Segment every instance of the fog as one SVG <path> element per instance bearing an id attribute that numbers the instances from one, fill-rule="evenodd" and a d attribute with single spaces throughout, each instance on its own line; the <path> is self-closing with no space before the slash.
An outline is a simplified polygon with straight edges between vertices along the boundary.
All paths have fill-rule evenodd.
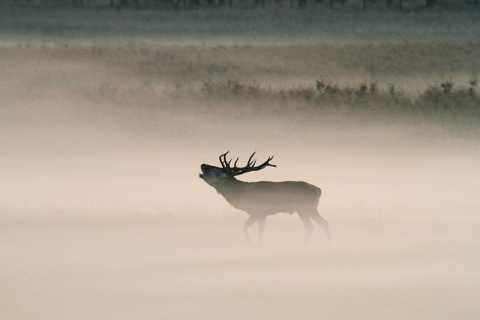
<path id="1" fill-rule="evenodd" d="M 108 44 L 83 39 L 64 41 L 39 30 L 36 43 L 25 40 L 5 41 L 0 47 L 1 82 L 0 135 L 0 319 L 132 319 L 184 318 L 203 319 L 309 319 L 314 318 L 367 319 L 474 319 L 480 310 L 477 300 L 480 292 L 479 266 L 480 151 L 477 133 L 438 119 L 319 113 L 302 108 L 302 102 L 281 102 L 249 97 L 209 96 L 201 90 L 203 82 L 234 79 L 277 88 L 311 83 L 326 74 L 332 83 L 376 80 L 382 87 L 400 71 L 394 67 L 401 62 L 403 84 L 408 93 L 437 81 L 471 79 L 480 64 L 476 43 L 450 44 L 448 34 L 442 43 L 397 44 L 392 47 L 364 44 L 296 45 L 259 45 L 253 40 L 245 46 L 156 43 L 151 38 L 110 40 Z M 297 215 L 279 214 L 267 218 L 263 247 L 248 247 L 241 229 L 248 215 L 231 207 L 219 194 L 198 177 L 201 163 L 219 165 L 218 156 L 227 151 L 243 165 L 254 150 L 260 162 L 272 155 L 276 166 L 238 177 L 245 181 L 306 181 L 323 189 L 318 211 L 330 224 L 332 239 L 328 244 L 318 224 L 309 243 L 302 245 L 305 230 Z M 368 65 L 384 54 L 400 48 L 410 52 L 390 64 L 386 58 L 374 73 Z M 415 65 L 423 50 L 432 50 L 430 56 L 440 62 L 436 70 Z M 456 28 L 478 28 L 468 21 Z M 48 20 L 48 11 L 38 19 L 40 24 Z M 250 229 L 251 238 L 256 240 L 256 225 Z M 462 51 L 465 59 L 454 59 Z"/>

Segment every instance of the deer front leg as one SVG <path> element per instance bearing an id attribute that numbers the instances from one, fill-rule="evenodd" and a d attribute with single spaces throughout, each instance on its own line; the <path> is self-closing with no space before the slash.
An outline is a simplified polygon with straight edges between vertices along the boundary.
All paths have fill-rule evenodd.
<path id="1" fill-rule="evenodd" d="M 251 215 L 250 215 L 248 219 L 243 226 L 243 231 L 244 233 L 248 244 L 252 246 L 253 245 L 250 238 L 248 234 L 248 228 L 256 222 L 257 222 L 258 218 Z"/>

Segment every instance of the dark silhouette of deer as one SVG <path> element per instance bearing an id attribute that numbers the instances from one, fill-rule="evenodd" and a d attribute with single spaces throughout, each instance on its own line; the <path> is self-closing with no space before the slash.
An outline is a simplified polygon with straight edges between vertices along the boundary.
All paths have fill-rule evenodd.
<path id="1" fill-rule="evenodd" d="M 329 232 L 328 222 L 318 214 L 317 208 L 321 194 L 321 189 L 315 186 L 302 181 L 295 181 L 273 182 L 268 181 L 250 182 L 244 182 L 236 179 L 235 176 L 264 169 L 268 166 L 277 167 L 269 162 L 274 158 L 270 156 L 265 162 L 257 166 L 254 158 L 255 152 L 249 157 L 246 167 L 237 167 L 238 157 L 231 168 L 232 159 L 227 161 L 227 152 L 219 156 L 222 168 L 204 164 L 200 165 L 202 173 L 198 176 L 211 186 L 229 202 L 233 207 L 246 212 L 249 216 L 243 227 L 246 239 L 251 244 L 250 238 L 248 234 L 248 228 L 258 221 L 258 240 L 261 246 L 262 243 L 266 217 L 278 213 L 292 213 L 297 212 L 306 229 L 305 243 L 309 240 L 314 228 L 311 220 L 317 222 L 323 229 L 328 240 Z"/>

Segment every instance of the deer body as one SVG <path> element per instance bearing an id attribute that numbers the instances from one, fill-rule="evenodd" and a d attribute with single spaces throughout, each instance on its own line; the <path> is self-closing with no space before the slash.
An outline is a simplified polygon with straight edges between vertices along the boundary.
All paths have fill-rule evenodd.
<path id="1" fill-rule="evenodd" d="M 317 205 L 321 194 L 321 190 L 313 185 L 299 181 L 269 182 L 271 181 L 247 182 L 240 181 L 234 178 L 229 178 L 216 187 L 217 192 L 223 196 L 234 208 L 242 210 L 248 213 L 254 213 L 265 215 L 270 215 L 278 213 L 293 213 L 310 206 Z"/>
<path id="2" fill-rule="evenodd" d="M 295 181 L 273 182 L 268 181 L 248 182 L 238 180 L 233 176 L 252 171 L 260 170 L 268 166 L 274 166 L 269 163 L 271 157 L 263 164 L 257 167 L 254 166 L 255 162 L 251 160 L 255 152 L 250 158 L 246 167 L 242 168 L 236 168 L 236 161 L 234 169 L 230 167 L 230 162 L 226 162 L 226 154 L 220 156 L 221 168 L 205 164 L 201 165 L 202 174 L 199 175 L 203 180 L 216 189 L 216 191 L 224 197 L 230 205 L 247 213 L 249 217 L 243 228 L 247 241 L 251 243 L 247 230 L 254 223 L 258 222 L 258 235 L 260 244 L 262 243 L 265 221 L 267 216 L 279 213 L 288 213 L 292 214 L 297 212 L 306 229 L 306 234 L 305 241 L 308 240 L 313 230 L 312 219 L 320 224 L 324 230 L 328 239 L 329 237 L 329 231 L 327 221 L 321 217 L 317 210 L 317 208 L 321 194 L 321 189 L 315 186 L 302 181 Z"/>

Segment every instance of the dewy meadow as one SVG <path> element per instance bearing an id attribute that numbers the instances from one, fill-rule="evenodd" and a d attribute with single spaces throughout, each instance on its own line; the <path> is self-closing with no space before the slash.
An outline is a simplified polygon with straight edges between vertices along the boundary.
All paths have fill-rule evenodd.
<path id="1" fill-rule="evenodd" d="M 288 9 L 162 11 L 144 10 L 16 9 L 0 11 L 0 296 L 0 319 L 179 319 L 359 319 L 474 319 L 479 312 L 480 269 L 480 89 L 476 83 L 480 66 L 480 15 L 476 12 L 362 12 Z M 249 248 L 241 229 L 248 215 L 230 207 L 226 201 L 198 177 L 202 162 L 220 166 L 218 156 L 229 150 L 232 157 L 245 161 L 256 150 L 259 161 L 275 154 L 275 166 L 240 177 L 246 181 L 305 181 L 322 189 L 318 211 L 329 223 L 332 243 L 328 244 L 320 227 L 316 228 L 307 244 L 303 245 L 304 227 L 298 218 L 284 213 L 267 218 L 263 247 Z"/>

